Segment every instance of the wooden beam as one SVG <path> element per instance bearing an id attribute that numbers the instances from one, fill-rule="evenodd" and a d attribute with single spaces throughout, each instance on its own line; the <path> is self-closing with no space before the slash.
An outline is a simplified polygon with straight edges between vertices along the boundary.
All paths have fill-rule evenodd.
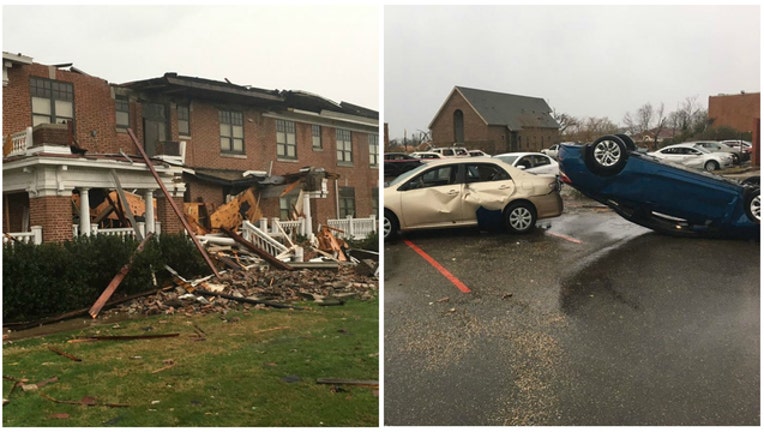
<path id="1" fill-rule="evenodd" d="M 149 233 L 141 242 L 128 261 L 115 276 L 93 305 L 89 311 L 92 318 L 96 318 L 98 314 L 125 277 L 131 268 L 133 260 L 137 254 L 141 252 L 152 236 L 153 233 Z"/>
<path id="2" fill-rule="evenodd" d="M 196 236 L 192 228 L 186 219 L 184 215 L 175 202 L 153 166 L 149 158 L 140 144 L 131 128 L 127 128 L 127 132 L 143 159 L 147 167 L 153 176 L 168 201 L 169 204 L 183 225 L 186 231 L 210 268 L 215 276 L 220 277 L 220 274 Z"/>

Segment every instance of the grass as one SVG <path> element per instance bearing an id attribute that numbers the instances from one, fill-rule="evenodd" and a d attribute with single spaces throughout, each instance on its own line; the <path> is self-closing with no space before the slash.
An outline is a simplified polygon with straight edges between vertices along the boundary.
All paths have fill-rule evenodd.
<path id="1" fill-rule="evenodd" d="M 378 319 L 379 302 L 375 301 L 351 301 L 339 307 L 321 307 L 306 303 L 307 310 L 297 311 L 254 309 L 220 315 L 192 316 L 164 315 L 8 343 L 3 347 L 3 395 L 8 402 L 3 409 L 3 427 L 40 426 L 192 427 L 199 426 L 373 426 L 378 426 L 378 395 L 375 389 L 351 385 L 333 386 L 315 383 L 319 377 L 377 381 L 379 368 Z M 96 335 L 181 334 L 173 338 L 69 343 L 73 339 L 91 336 Z M 24 391 L 7 378 L 26 379 L 31 385 L 57 376 L 57 381 L 33 391 Z M 81 401 L 86 397 L 94 398 L 99 405 L 65 404 L 46 399 L 43 394 L 60 401 Z M 83 360 L 77 362 L 51 351 L 50 346 Z M 202 329 L 205 337 L 201 341 L 195 328 Z M 102 404 L 127 404 L 127 407 L 109 407 Z"/>

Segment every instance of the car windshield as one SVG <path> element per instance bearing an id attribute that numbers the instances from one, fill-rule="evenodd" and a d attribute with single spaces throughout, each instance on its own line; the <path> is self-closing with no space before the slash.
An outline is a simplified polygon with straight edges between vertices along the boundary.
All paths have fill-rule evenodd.
<path id="1" fill-rule="evenodd" d="M 520 155 L 500 155 L 495 157 L 506 163 L 511 165 L 519 156 Z"/>
<path id="2" fill-rule="evenodd" d="M 423 164 L 416 168 L 401 174 L 392 180 L 386 183 L 384 187 L 392 187 L 402 183 L 404 179 L 409 178 L 412 174 L 415 175 L 431 166 L 427 164 Z"/>

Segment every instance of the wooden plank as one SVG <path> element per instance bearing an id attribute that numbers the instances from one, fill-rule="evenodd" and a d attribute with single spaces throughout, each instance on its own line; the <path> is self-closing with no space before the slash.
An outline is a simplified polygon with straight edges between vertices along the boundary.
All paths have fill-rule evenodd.
<path id="1" fill-rule="evenodd" d="M 113 177 L 119 199 L 122 205 L 124 212 L 127 216 L 134 231 L 136 238 L 141 241 L 143 240 L 143 236 L 139 229 L 137 225 L 129 203 L 122 188 L 117 174 L 115 170 L 111 168 L 111 173 Z M 153 232 L 153 229 L 146 229 L 150 232 Z M 146 205 L 153 205 L 153 203 L 147 203 Z"/>
<path id="2" fill-rule="evenodd" d="M 127 128 L 127 132 L 135 146 L 143 158 L 147 167 L 155 179 L 171 207 L 183 225 L 186 231 L 190 237 L 215 276 L 220 277 L 220 274 L 196 236 L 192 228 L 181 211 L 159 176 L 152 164 L 148 156 L 140 144 L 131 128 Z"/>
<path id="3" fill-rule="evenodd" d="M 103 307 L 120 284 L 129 271 L 135 256 L 142 251 L 150 238 L 152 237 L 153 233 L 149 233 L 141 242 L 135 252 L 131 256 L 129 260 L 114 277 L 110 283 L 93 305 L 89 311 L 92 318 L 96 318 L 98 314 Z"/>

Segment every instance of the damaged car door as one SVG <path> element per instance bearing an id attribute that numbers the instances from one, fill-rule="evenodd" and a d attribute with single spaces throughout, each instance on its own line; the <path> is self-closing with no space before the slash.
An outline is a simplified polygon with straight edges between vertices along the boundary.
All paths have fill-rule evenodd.
<path id="1" fill-rule="evenodd" d="M 422 172 L 405 183 L 400 189 L 400 205 L 403 225 L 410 228 L 449 226 L 462 223 L 463 219 L 462 202 L 463 185 L 457 182 L 457 164 L 451 164 L 437 166 Z"/>
<path id="2" fill-rule="evenodd" d="M 477 210 L 482 207 L 488 210 L 497 210 L 502 211 L 507 203 L 508 199 L 515 191 L 515 185 L 510 176 L 504 169 L 493 163 L 482 162 L 478 163 L 468 163 L 462 164 L 464 174 L 463 203 L 462 209 L 463 213 L 462 219 L 473 222 L 477 221 Z"/>

